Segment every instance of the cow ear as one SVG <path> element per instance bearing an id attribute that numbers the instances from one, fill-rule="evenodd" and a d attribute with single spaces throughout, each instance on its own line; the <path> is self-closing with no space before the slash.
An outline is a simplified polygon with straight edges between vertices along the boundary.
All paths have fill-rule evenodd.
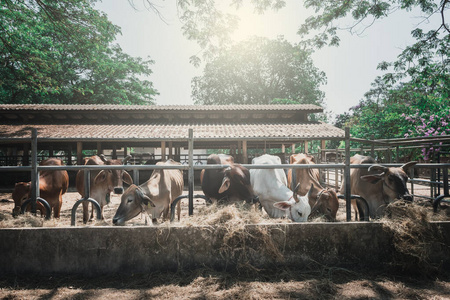
<path id="1" fill-rule="evenodd" d="M 142 199 L 142 203 L 143 203 L 148 206 L 155 207 L 155 205 L 151 199 L 146 195 L 143 192 L 140 188 L 138 188 L 134 191 L 136 191 L 136 195 Z"/>
<path id="2" fill-rule="evenodd" d="M 286 211 L 287 210 L 293 205 L 287 201 L 279 201 L 281 202 L 277 202 L 273 204 L 274 207 L 279 209 L 282 210 Z"/>
<path id="3" fill-rule="evenodd" d="M 406 163 L 402 166 L 401 167 L 405 173 L 409 176 L 409 175 L 408 171 L 410 167 L 412 167 L 417 164 L 417 161 L 413 161 Z"/>
<path id="4" fill-rule="evenodd" d="M 106 177 L 107 175 L 105 170 L 101 170 L 97 175 L 94 180 L 95 185 L 96 184 L 100 182 L 104 182 L 106 179 Z"/>
<path id="5" fill-rule="evenodd" d="M 132 185 L 133 183 L 133 181 L 129 173 L 125 171 L 123 171 L 123 176 L 122 174 L 123 181 L 129 185 Z"/>
<path id="6" fill-rule="evenodd" d="M 365 181 L 369 182 L 373 184 L 375 184 L 381 180 L 384 173 L 380 174 L 370 175 L 361 176 L 360 178 Z"/>
<path id="7" fill-rule="evenodd" d="M 221 186 L 219 189 L 218 193 L 222 193 L 229 189 L 230 185 L 230 180 L 226 175 L 223 179 Z"/>

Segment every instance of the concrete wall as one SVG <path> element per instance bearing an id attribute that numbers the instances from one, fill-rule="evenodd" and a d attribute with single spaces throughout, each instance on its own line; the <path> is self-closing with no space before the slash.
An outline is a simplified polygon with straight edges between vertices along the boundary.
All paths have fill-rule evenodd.
<path id="1" fill-rule="evenodd" d="M 0 275 L 61 274 L 82 274 L 86 276 L 113 274 L 118 272 L 135 273 L 164 270 L 190 269 L 205 266 L 217 269 L 234 268 L 237 263 L 245 261 L 258 268 L 269 268 L 285 265 L 306 268 L 313 262 L 329 266 L 344 267 L 352 269 L 368 268 L 383 268 L 391 263 L 396 251 L 392 242 L 392 234 L 385 230 L 382 223 L 319 223 L 264 225 L 248 225 L 245 229 L 249 234 L 244 237 L 239 235 L 227 236 L 227 231 L 219 227 L 204 226 L 182 227 L 93 227 L 0 229 Z M 435 223 L 433 228 L 440 231 L 441 240 L 435 243 L 442 246 L 434 258 L 448 266 L 450 261 L 450 222 Z"/>

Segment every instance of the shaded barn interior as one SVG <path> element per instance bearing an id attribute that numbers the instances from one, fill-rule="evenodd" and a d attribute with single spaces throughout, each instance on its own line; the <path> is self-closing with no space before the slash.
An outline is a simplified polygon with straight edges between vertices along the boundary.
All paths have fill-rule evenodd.
<path id="1" fill-rule="evenodd" d="M 206 158 L 210 152 L 218 149 L 235 157 L 235 161 L 241 163 L 250 163 L 253 156 L 267 152 L 271 149 L 280 149 L 278 154 L 286 163 L 286 149 L 291 148 L 290 152 L 301 144 L 303 152 L 308 152 L 308 141 L 319 140 L 324 147 L 327 140 L 344 139 L 344 131 L 326 123 L 311 120 L 311 114 L 324 112 L 320 106 L 305 104 L 307 105 L 236 105 L 222 106 L 218 105 L 204 106 L 180 105 L 174 106 L 100 105 L 0 105 L 0 166 L 30 166 L 31 136 L 31 129 L 38 129 L 38 161 L 50 157 L 60 157 L 68 165 L 84 164 L 84 157 L 102 153 L 112 158 L 122 158 L 129 154 L 133 156 L 129 163 L 134 164 L 153 164 L 160 160 L 172 159 L 187 164 L 188 134 L 189 129 L 193 129 L 194 139 L 194 159 L 197 165 L 206 163 Z M 1 175 L 1 188 L 13 187 L 15 182 L 29 180 L 29 173 L 14 172 Z M 149 174 L 141 174 L 140 179 L 145 181 Z M 72 187 L 75 174 L 70 174 Z M 152 149 L 150 153 L 144 149 Z M 198 183 L 198 173 L 195 179 Z"/>

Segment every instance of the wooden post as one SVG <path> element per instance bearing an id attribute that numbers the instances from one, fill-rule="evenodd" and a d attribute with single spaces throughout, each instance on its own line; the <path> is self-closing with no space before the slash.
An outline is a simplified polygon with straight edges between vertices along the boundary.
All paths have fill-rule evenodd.
<path id="1" fill-rule="evenodd" d="M 29 155 L 30 146 L 27 142 L 25 145 L 24 143 L 23 158 L 23 164 L 21 165 L 26 166 L 30 165 L 30 153 Z"/>
<path id="2" fill-rule="evenodd" d="M 173 159 L 173 142 L 171 141 L 169 141 L 169 159 Z"/>
<path id="3" fill-rule="evenodd" d="M 304 153 L 307 154 L 309 150 L 308 147 L 308 141 L 304 141 Z"/>
<path id="4" fill-rule="evenodd" d="M 117 159 L 117 145 L 113 145 L 112 154 L 112 159 Z"/>
<path id="5" fill-rule="evenodd" d="M 243 157 L 243 164 L 247 164 L 248 162 L 247 146 L 247 141 L 242 141 Z"/>
<path id="6" fill-rule="evenodd" d="M 194 170 L 193 165 L 194 167 L 193 158 L 193 146 L 194 148 L 193 139 L 193 129 L 189 129 L 189 142 L 188 140 L 189 148 L 189 160 L 188 181 L 189 197 L 188 204 L 188 213 L 189 215 L 193 215 L 193 203 L 194 183 Z"/>
<path id="7" fill-rule="evenodd" d="M 166 150 L 165 141 L 162 141 L 161 144 L 161 161 L 165 161 L 166 159 Z"/>
<path id="8" fill-rule="evenodd" d="M 77 142 L 77 165 L 83 165 L 83 159 L 82 155 L 83 143 L 81 142 Z"/>
<path id="9" fill-rule="evenodd" d="M 68 147 L 67 160 L 67 165 L 72 165 L 72 146 L 70 146 Z"/>
<path id="10" fill-rule="evenodd" d="M 103 151 L 102 147 L 101 142 L 97 142 L 97 155 L 99 155 L 103 153 Z"/>
<path id="11" fill-rule="evenodd" d="M 54 157 L 54 151 L 53 146 L 50 146 L 49 149 L 49 157 Z"/>
<path id="12" fill-rule="evenodd" d="M 295 154 L 295 147 L 296 149 L 295 144 L 294 142 L 291 146 L 291 154 Z"/>
<path id="13" fill-rule="evenodd" d="M 351 221 L 351 194 L 350 173 L 350 129 L 349 127 L 345 127 L 345 167 L 344 171 L 345 185 L 345 193 L 346 209 L 347 221 Z"/>

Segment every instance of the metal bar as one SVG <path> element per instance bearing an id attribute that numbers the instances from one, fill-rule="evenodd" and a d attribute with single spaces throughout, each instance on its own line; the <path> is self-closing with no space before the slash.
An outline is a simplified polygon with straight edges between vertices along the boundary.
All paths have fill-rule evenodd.
<path id="1" fill-rule="evenodd" d="M 345 167 L 344 171 L 345 185 L 345 191 L 346 211 L 347 221 L 351 221 L 351 194 L 350 173 L 350 129 L 349 127 L 345 127 Z"/>
<path id="2" fill-rule="evenodd" d="M 193 203 L 194 183 L 194 174 L 193 153 L 194 146 L 193 135 L 193 129 L 189 129 L 189 148 L 188 146 L 189 152 L 189 160 L 188 181 L 188 187 L 189 193 L 188 206 L 188 210 L 189 216 L 193 215 Z"/>
<path id="3" fill-rule="evenodd" d="M 85 169 L 84 172 L 84 198 L 88 199 L 89 197 L 90 199 L 90 171 L 87 169 Z"/>
<path id="4" fill-rule="evenodd" d="M 31 143 L 32 141 L 31 157 L 32 161 L 31 168 L 32 166 L 31 175 L 31 211 L 32 213 L 36 213 L 37 198 L 39 198 L 39 172 L 37 168 L 38 163 L 37 160 L 37 129 L 33 128 L 31 134 L 32 138 Z"/>

